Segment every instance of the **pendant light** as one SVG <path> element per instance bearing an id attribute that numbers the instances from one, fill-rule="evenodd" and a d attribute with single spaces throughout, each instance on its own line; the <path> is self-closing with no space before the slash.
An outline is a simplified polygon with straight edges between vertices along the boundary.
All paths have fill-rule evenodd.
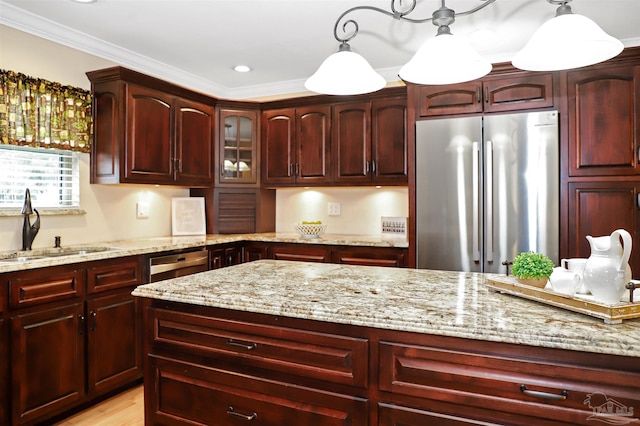
<path id="1" fill-rule="evenodd" d="M 491 64 L 480 57 L 467 41 L 451 34 L 449 27 L 455 17 L 473 13 L 487 6 L 497 0 L 482 0 L 480 5 L 468 11 L 457 14 L 445 6 L 445 0 L 441 0 L 442 7 L 435 11 L 431 17 L 424 19 L 415 19 L 407 17 L 415 8 L 417 0 L 391 0 L 391 12 L 372 6 L 357 6 L 349 9 L 340 15 L 334 26 L 334 37 L 341 43 L 338 52 L 328 57 L 305 83 L 306 89 L 319 93 L 333 95 L 351 95 L 368 93 L 382 89 L 386 84 L 385 79 L 377 73 L 363 57 L 353 52 L 348 44 L 358 33 L 358 24 L 352 19 L 346 20 L 342 26 L 342 35 L 338 34 L 339 25 L 346 15 L 356 10 L 367 10 L 382 13 L 395 19 L 415 23 L 432 22 L 439 27 L 437 36 L 424 44 L 413 57 L 400 71 L 400 77 L 406 81 L 422 84 L 444 84 L 468 81 L 484 76 L 491 71 Z M 347 26 L 352 26 L 353 32 L 347 33 Z M 401 5 L 400 10 L 395 4 Z"/>
<path id="2" fill-rule="evenodd" d="M 349 44 L 345 41 L 340 46 L 338 51 L 327 58 L 313 75 L 306 80 L 305 86 L 308 90 L 319 93 L 334 95 L 349 95 L 369 93 L 382 89 L 386 84 L 385 79 L 375 71 L 367 61 L 360 55 L 351 51 Z"/>
<path id="3" fill-rule="evenodd" d="M 442 7 L 433 13 L 432 22 L 439 27 L 436 37 L 427 40 L 419 49 L 410 61 L 400 69 L 399 75 L 403 80 L 418 84 L 428 84 L 435 85 L 459 83 L 476 79 L 484 76 L 490 72 L 492 68 L 491 63 L 480 56 L 466 39 L 452 34 L 449 27 L 455 20 L 455 12 L 446 7 L 443 0 Z"/>
<path id="4" fill-rule="evenodd" d="M 559 5 L 555 17 L 544 23 L 534 34 L 525 47 L 514 56 L 511 64 L 520 69 L 534 71 L 549 71 L 562 70 L 582 67 L 602 62 L 617 56 L 624 48 L 623 43 L 607 34 L 594 22 L 585 16 L 573 13 L 568 3 L 572 0 L 546 0 L 552 4 Z"/>

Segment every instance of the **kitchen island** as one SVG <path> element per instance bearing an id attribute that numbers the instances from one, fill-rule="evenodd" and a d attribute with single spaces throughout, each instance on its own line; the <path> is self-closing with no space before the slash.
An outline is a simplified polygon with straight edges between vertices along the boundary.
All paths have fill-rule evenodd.
<path id="1" fill-rule="evenodd" d="M 593 419 L 637 422 L 640 408 L 640 320 L 610 326 L 597 319 L 491 291 L 482 274 L 263 260 L 137 287 L 134 292 L 145 304 L 145 386 L 146 422 L 152 424 L 178 420 L 227 425 L 242 419 L 259 424 L 370 425 L 413 424 L 486 424 L 543 425 L 594 424 Z"/>

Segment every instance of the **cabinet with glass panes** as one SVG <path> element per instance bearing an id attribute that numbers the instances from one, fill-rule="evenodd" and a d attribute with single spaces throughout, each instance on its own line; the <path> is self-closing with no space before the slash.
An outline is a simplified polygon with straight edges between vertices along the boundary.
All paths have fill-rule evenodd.
<path id="1" fill-rule="evenodd" d="M 220 184 L 232 184 L 236 183 L 249 184 L 256 184 L 258 175 L 257 160 L 257 124 L 257 111 L 221 109 L 219 120 L 219 165 L 218 176 Z"/>

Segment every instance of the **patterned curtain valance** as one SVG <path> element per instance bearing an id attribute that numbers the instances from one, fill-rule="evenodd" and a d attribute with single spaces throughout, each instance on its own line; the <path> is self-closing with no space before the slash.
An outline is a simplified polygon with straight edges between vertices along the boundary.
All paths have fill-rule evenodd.
<path id="1" fill-rule="evenodd" d="M 0 144 L 6 144 L 59 149 L 83 152 L 89 152 L 92 138 L 91 93 L 82 89 L 31 77 L 11 71 L 0 70 Z"/>

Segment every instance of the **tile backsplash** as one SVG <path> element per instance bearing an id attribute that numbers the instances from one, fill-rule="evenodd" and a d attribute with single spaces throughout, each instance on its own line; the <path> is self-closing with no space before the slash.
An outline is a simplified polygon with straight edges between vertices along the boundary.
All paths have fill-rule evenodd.
<path id="1" fill-rule="evenodd" d="M 278 189 L 276 193 L 276 232 L 295 232 L 294 225 L 302 221 L 321 221 L 327 225 L 326 233 L 331 234 L 366 235 L 380 235 L 382 231 L 381 226 L 381 216 L 408 217 L 408 187 L 385 187 L 379 188 L 371 187 L 323 188 L 302 188 Z M 340 216 L 329 215 L 329 203 L 340 203 Z"/>

